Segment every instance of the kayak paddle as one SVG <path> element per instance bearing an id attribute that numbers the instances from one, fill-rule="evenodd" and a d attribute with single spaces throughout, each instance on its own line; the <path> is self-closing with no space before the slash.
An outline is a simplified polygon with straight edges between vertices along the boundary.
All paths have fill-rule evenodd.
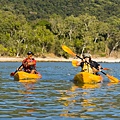
<path id="1" fill-rule="evenodd" d="M 105 75 L 106 75 L 111 82 L 115 82 L 116 83 L 120 82 L 120 80 L 119 80 L 113 76 L 110 75 L 105 73 L 106 72 L 100 71 Z"/>
<path id="2" fill-rule="evenodd" d="M 14 75 L 18 70 L 19 72 L 19 69 L 24 65 L 19 66 L 19 67 L 16 71 L 11 73 L 10 76 L 14 76 Z"/>
<path id="3" fill-rule="evenodd" d="M 77 65 L 78 61 L 74 59 L 73 61 L 72 59 L 72 65 L 75 67 L 79 67 Z M 111 70 L 108 68 L 102 68 L 100 69 L 107 70 Z"/>
<path id="4" fill-rule="evenodd" d="M 62 49 L 69 54 L 75 57 L 79 58 L 83 60 L 81 57 L 74 53 L 71 49 L 64 45 L 62 45 Z M 102 71 L 99 71 L 102 73 L 107 76 L 110 81 L 113 82 L 118 82 L 120 81 L 116 78 Z M 74 64 L 75 66 L 75 61 Z"/>

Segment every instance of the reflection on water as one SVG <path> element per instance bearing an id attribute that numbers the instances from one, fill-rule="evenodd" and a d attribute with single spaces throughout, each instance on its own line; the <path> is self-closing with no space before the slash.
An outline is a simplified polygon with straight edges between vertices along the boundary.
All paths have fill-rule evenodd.
<path id="1" fill-rule="evenodd" d="M 112 120 L 116 119 L 120 119 L 120 102 L 119 98 L 120 94 L 120 83 L 116 84 L 110 83 L 107 77 L 103 76 L 104 78 L 103 83 L 95 84 L 74 84 L 72 80 L 75 74 L 78 73 L 79 69 L 72 67 L 71 63 L 57 62 L 40 62 L 37 66 L 37 70 L 41 73 L 43 77 L 39 80 L 21 81 L 15 81 L 8 75 L 21 63 L 1 63 L 0 86 L 0 120 L 5 119 L 10 120 L 8 119 L 23 120 L 29 119 L 34 120 L 38 119 L 45 120 L 53 120 L 60 119 L 58 120 L 65 119 L 63 120 L 80 119 L 108 119 Z M 114 70 L 109 74 L 114 76 L 120 79 L 120 73 L 119 69 L 119 64 L 103 64 L 103 66 Z M 117 68 L 117 73 L 115 72 Z"/>
<path id="2" fill-rule="evenodd" d="M 31 114 L 31 113 L 35 112 L 36 108 L 34 108 L 34 102 L 35 98 L 33 90 L 34 90 L 35 85 L 38 81 L 39 80 L 32 79 L 30 80 L 26 80 L 28 81 L 22 80 L 18 81 L 11 84 L 10 82 L 9 84 L 8 80 L 4 82 L 8 82 L 8 85 L 6 87 L 5 83 L 0 90 L 4 92 L 1 93 L 0 104 L 0 118 L 16 118 L 16 116 L 18 120 L 19 117 L 29 116 L 30 118 Z M 7 88 L 8 87 L 10 88 Z"/>
<path id="3" fill-rule="evenodd" d="M 62 116 L 71 117 L 75 118 L 73 117 L 88 118 L 92 118 L 87 116 L 86 116 L 83 114 L 81 113 L 88 112 L 92 112 L 94 111 L 94 107 L 97 105 L 91 102 L 97 98 L 91 98 L 93 99 L 86 98 L 87 95 L 87 97 L 91 94 L 87 91 L 91 91 L 92 88 L 93 92 L 95 88 L 99 88 L 101 87 L 101 83 L 97 83 L 99 84 L 76 84 L 78 85 L 73 84 L 69 91 L 67 89 L 66 93 L 65 91 L 60 91 L 61 95 L 61 98 L 60 96 L 59 101 L 62 101 L 65 107 L 70 108 L 65 110 L 64 110 L 62 114 L 59 115 Z M 70 112 L 71 108 L 74 108 L 75 110 Z M 80 109 L 77 109 L 80 107 L 78 107 L 75 105 L 81 106 Z M 76 110 L 75 108 L 76 106 Z M 78 91 L 79 90 L 81 91 Z"/>
<path id="4" fill-rule="evenodd" d="M 19 80 L 19 81 L 25 88 L 25 90 L 24 91 L 20 91 L 25 94 L 28 93 L 26 94 L 30 93 L 28 94 L 33 93 L 29 91 L 32 91 L 34 88 L 34 84 L 39 80 L 37 79 L 29 79 L 27 80 Z"/>
<path id="5" fill-rule="evenodd" d="M 78 85 L 78 88 L 88 89 L 92 89 L 99 88 L 101 87 L 102 83 L 90 84 L 86 84 L 74 83 L 77 87 Z"/>
<path id="6" fill-rule="evenodd" d="M 102 83 L 97 83 L 99 84 L 89 84 L 75 85 L 74 83 L 70 89 L 71 90 L 64 91 L 60 90 L 59 93 L 60 91 L 61 96 L 58 100 L 65 106 L 63 110 L 62 114 L 60 114 L 60 116 L 64 116 L 70 118 L 74 118 L 89 119 L 98 119 L 103 117 L 114 118 L 120 118 L 120 114 L 119 116 L 117 115 L 116 117 L 116 108 L 118 109 L 117 105 L 115 105 L 115 103 L 116 99 L 111 97 L 111 96 L 105 93 L 99 93 L 98 92 L 101 88 L 102 87 Z M 111 83 L 107 85 L 116 85 L 112 83 Z M 103 114 L 107 112 L 109 112 L 110 114 Z M 107 97 L 108 100 L 103 100 Z M 114 116 L 110 115 L 112 114 L 110 113 L 113 112 L 115 113 L 112 113 Z M 108 110 L 109 108 L 109 107 L 113 110 Z M 108 90 L 109 93 L 110 95 L 110 90 Z M 115 100 L 110 100 L 111 98 Z M 110 87 L 109 89 L 111 89 Z M 97 94 L 96 92 L 97 90 Z M 103 92 L 102 90 L 101 92 Z M 101 95 L 103 94 L 103 96 Z M 113 111 L 114 109 L 115 111 Z M 112 102 L 113 101 L 115 102 Z"/>
<path id="7" fill-rule="evenodd" d="M 18 91 L 19 93 L 24 95 L 23 99 L 22 100 L 25 104 L 24 103 L 24 108 L 26 105 L 27 110 L 26 108 L 26 114 L 27 112 L 30 116 L 33 111 L 34 113 L 36 109 L 34 107 L 33 103 L 31 101 L 33 98 L 32 94 L 33 94 L 35 93 L 31 90 L 34 90 L 35 84 L 38 80 L 39 79 L 30 79 L 26 80 L 19 80 L 19 81 L 21 84 L 21 86 L 22 84 L 25 89 L 24 90 L 20 90 Z"/>

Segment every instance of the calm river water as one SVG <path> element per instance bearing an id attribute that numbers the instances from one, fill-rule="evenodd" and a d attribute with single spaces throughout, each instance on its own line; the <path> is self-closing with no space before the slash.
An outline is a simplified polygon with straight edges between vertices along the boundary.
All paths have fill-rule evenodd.
<path id="1" fill-rule="evenodd" d="M 72 80 L 75 74 L 79 72 L 81 68 L 76 68 L 72 66 L 71 62 L 37 62 L 37 70 L 42 74 L 43 78 L 37 81 L 35 80 L 28 83 L 19 82 L 10 77 L 10 73 L 15 71 L 16 68 L 20 66 L 21 62 L 0 62 L 0 120 L 10 120 L 8 119 L 17 120 L 73 120 L 94 120 L 92 119 L 99 120 L 120 120 L 120 83 L 116 84 L 110 84 L 108 78 L 103 74 L 104 82 L 94 85 L 75 85 Z M 104 67 L 110 68 L 111 69 L 105 72 L 119 79 L 120 79 L 120 63 L 100 63 Z"/>

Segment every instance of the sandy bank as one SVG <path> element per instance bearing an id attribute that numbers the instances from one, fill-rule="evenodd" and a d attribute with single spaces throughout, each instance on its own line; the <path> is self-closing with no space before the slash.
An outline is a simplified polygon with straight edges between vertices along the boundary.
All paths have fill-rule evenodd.
<path id="1" fill-rule="evenodd" d="M 54 58 L 46 57 L 48 58 L 35 58 L 37 61 L 42 62 L 68 62 L 73 60 L 75 58 L 71 58 L 67 59 L 60 57 L 62 58 L 56 58 L 58 57 Z M 0 62 L 20 62 L 25 58 L 12 57 L 0 57 Z M 115 59 L 117 58 L 94 58 L 92 59 L 98 62 L 120 62 L 120 58 Z"/>

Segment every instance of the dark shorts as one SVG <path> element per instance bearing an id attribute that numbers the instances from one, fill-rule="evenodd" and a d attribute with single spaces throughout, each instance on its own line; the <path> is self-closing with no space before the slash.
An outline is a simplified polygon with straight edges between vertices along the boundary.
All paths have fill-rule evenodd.
<path id="1" fill-rule="evenodd" d="M 35 67 L 34 66 L 30 66 L 29 69 L 25 69 L 24 71 L 29 73 L 33 70 L 35 70 Z"/>
<path id="2" fill-rule="evenodd" d="M 31 70 L 35 70 L 35 67 L 34 66 L 30 66 L 29 70 L 30 69 Z"/>

